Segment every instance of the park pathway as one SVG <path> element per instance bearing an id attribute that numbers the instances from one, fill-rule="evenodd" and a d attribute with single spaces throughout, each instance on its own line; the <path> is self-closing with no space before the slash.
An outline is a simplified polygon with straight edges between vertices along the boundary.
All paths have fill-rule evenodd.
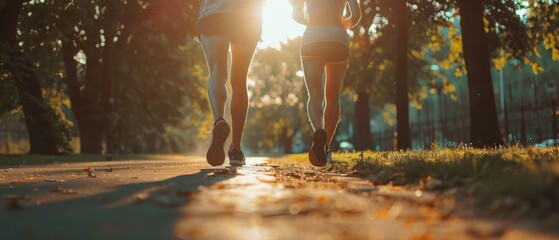
<path id="1" fill-rule="evenodd" d="M 160 159 L 149 160 L 52 164 L 42 166 L 0 167 L 0 195 L 5 206 L 0 211 L 0 239 L 480 239 L 553 239 L 553 237 L 537 231 L 532 226 L 503 221 L 476 220 L 454 214 L 455 203 L 451 199 L 415 189 L 389 186 L 375 186 L 365 180 L 341 174 L 325 173 L 309 166 L 303 167 L 274 166 L 265 158 L 249 158 L 247 166 L 238 169 L 236 174 L 229 173 L 226 168 L 209 168 L 202 157 L 167 156 Z"/>

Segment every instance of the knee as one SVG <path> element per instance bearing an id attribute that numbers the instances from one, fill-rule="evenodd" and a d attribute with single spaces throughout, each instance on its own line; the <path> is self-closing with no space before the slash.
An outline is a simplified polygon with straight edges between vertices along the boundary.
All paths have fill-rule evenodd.
<path id="1" fill-rule="evenodd" d="M 246 84 L 233 84 L 233 81 L 231 85 L 231 86 L 233 94 L 238 95 L 247 95 L 247 88 Z"/>
<path id="2" fill-rule="evenodd" d="M 324 100 L 324 93 L 321 91 L 309 91 L 309 95 L 308 93 L 309 98 L 309 102 L 321 102 L 321 104 Z"/>
<path id="3" fill-rule="evenodd" d="M 226 83 L 222 81 L 217 80 L 213 80 L 211 78 L 207 85 L 208 89 L 208 91 L 210 94 L 216 91 L 220 92 L 227 91 L 226 87 Z"/>
<path id="4" fill-rule="evenodd" d="M 331 107 L 335 107 L 340 105 L 340 101 L 339 97 L 335 97 L 329 96 L 326 98 L 326 105 Z"/>
<path id="5" fill-rule="evenodd" d="M 210 69 L 210 76 L 209 83 L 212 84 L 220 84 L 225 85 L 227 80 L 227 69 L 222 67 L 216 66 L 215 66 Z"/>

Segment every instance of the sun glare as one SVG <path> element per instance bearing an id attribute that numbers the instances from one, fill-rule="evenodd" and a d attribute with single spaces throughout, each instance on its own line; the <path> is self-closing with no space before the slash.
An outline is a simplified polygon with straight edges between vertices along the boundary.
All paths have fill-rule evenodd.
<path id="1" fill-rule="evenodd" d="M 262 42 L 259 43 L 258 48 L 264 48 L 271 47 L 279 49 L 280 47 L 280 42 L 286 42 L 290 38 L 294 38 L 303 34 L 305 27 L 297 23 L 291 18 L 292 8 L 287 0 L 266 0 L 263 12 L 263 27 Z"/>

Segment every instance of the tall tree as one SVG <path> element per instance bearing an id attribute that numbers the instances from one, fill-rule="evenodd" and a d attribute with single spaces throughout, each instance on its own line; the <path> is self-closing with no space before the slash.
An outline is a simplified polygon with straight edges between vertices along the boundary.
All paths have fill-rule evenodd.
<path id="1" fill-rule="evenodd" d="M 493 89 L 493 85 L 491 75 L 490 54 L 484 22 L 484 9 L 482 0 L 458 0 L 458 4 L 460 13 L 460 22 L 462 33 L 463 51 L 468 80 L 470 103 L 470 118 L 471 122 L 470 135 L 470 142 L 475 147 L 490 147 L 503 144 L 499 127 Z"/>
<path id="2" fill-rule="evenodd" d="M 35 71 L 35 67 L 27 58 L 22 50 L 19 46 L 17 38 L 17 25 L 22 8 L 25 0 L 11 0 L 6 2 L 0 12 L 0 43 L 0 47 L 9 58 L 5 66 L 10 73 L 18 92 L 20 104 L 22 105 L 23 111 L 28 132 L 30 147 L 29 154 L 59 154 L 61 150 L 66 151 L 70 149 L 68 143 L 70 136 L 68 128 L 64 123 L 60 121 L 59 116 L 45 100 L 42 94 L 42 90 L 39 78 Z"/>
<path id="3" fill-rule="evenodd" d="M 397 149 L 402 150 L 406 150 L 411 148 L 411 142 L 409 120 L 409 99 L 408 95 L 409 91 L 408 82 L 408 37 L 410 25 L 410 11 L 405 0 L 394 1 L 396 26 L 396 58 L 395 63 L 396 73 L 396 92 L 397 122 Z"/>
<path id="4" fill-rule="evenodd" d="M 375 71 L 377 67 L 385 68 L 387 63 L 375 64 L 370 64 L 376 60 L 381 59 L 384 54 L 380 54 L 379 50 L 385 41 L 373 40 L 370 35 L 369 29 L 377 12 L 374 6 L 376 1 L 368 0 L 370 1 L 359 1 L 363 14 L 361 20 L 357 27 L 353 28 L 352 51 L 352 59 L 348 70 L 346 88 L 351 89 L 354 96 L 354 111 L 355 117 L 354 121 L 353 142 L 357 150 L 367 150 L 373 148 L 372 139 L 373 139 L 371 125 L 371 113 L 370 109 L 372 92 L 375 99 L 382 98 L 386 95 L 380 93 L 379 89 L 375 88 L 381 84 L 375 84 L 380 82 L 383 75 Z"/>

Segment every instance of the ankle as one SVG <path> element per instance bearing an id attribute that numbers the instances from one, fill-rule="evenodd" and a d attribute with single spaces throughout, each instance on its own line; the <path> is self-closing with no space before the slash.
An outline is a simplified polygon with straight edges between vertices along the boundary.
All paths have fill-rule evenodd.
<path id="1" fill-rule="evenodd" d="M 241 148 L 239 147 L 233 147 L 231 146 L 228 151 L 231 152 L 231 151 L 235 151 L 242 152 Z"/>

